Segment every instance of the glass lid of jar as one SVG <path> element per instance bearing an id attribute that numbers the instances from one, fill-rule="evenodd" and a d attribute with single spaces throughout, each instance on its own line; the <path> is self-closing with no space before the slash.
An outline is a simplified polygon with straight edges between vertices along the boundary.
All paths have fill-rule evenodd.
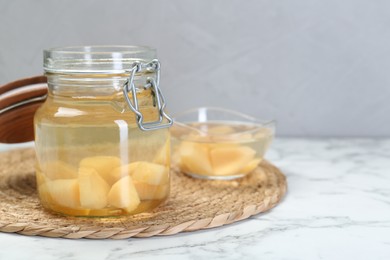
<path id="1" fill-rule="evenodd" d="M 144 63 L 149 62 L 157 57 L 155 49 L 149 47 L 143 46 L 106 45 L 101 46 L 78 46 L 54 48 L 44 50 L 44 69 L 46 73 L 79 74 L 117 74 L 128 73 L 132 68 L 134 62 L 139 62 Z"/>

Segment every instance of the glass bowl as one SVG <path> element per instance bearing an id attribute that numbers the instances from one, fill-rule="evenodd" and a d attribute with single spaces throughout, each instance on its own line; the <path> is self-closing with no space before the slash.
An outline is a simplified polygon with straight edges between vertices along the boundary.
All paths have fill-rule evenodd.
<path id="1" fill-rule="evenodd" d="M 184 173 L 196 178 L 226 180 L 240 178 L 252 172 L 259 164 L 262 160 L 273 138 L 275 130 L 275 121 L 262 121 L 241 113 L 221 108 L 205 107 L 201 107 L 186 111 L 174 117 L 174 124 L 171 130 L 173 154 L 172 159 L 174 166 L 178 167 Z"/>

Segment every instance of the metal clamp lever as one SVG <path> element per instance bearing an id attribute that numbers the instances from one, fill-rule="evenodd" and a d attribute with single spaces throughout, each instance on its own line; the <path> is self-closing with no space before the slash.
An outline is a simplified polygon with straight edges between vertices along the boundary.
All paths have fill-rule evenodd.
<path id="1" fill-rule="evenodd" d="M 172 126 L 173 122 L 172 118 L 167 115 L 164 110 L 166 105 L 164 97 L 159 87 L 160 75 L 160 62 L 156 59 L 148 63 L 135 62 L 130 70 L 130 74 L 129 78 L 126 82 L 123 87 L 123 94 L 128 105 L 131 110 L 135 113 L 137 120 L 138 127 L 142 130 L 145 131 L 155 130 L 165 128 Z M 156 79 L 148 77 L 146 82 L 145 89 L 150 88 L 152 92 L 155 99 L 154 102 L 157 107 L 159 114 L 159 118 L 157 121 L 149 122 L 144 122 L 144 116 L 140 111 L 137 96 L 137 90 L 135 86 L 134 81 L 135 74 L 141 72 L 142 70 L 146 70 L 149 72 L 156 72 Z M 130 92 L 132 95 L 132 101 L 129 96 Z M 164 119 L 168 121 L 167 123 L 163 123 Z"/>

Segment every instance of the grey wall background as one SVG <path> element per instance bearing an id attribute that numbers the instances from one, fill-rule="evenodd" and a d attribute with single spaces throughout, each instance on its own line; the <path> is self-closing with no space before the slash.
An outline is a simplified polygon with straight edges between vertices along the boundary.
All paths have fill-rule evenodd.
<path id="1" fill-rule="evenodd" d="M 23 77 L 42 73 L 42 49 L 56 46 L 98 44 L 118 44 L 149 45 L 157 48 L 163 67 L 162 87 L 173 113 L 197 106 L 220 106 L 236 110 L 262 118 L 276 119 L 278 123 L 278 134 L 284 136 L 390 136 L 390 0 L 329 0 L 325 1 L 313 0 L 261 0 L 233 1 L 213 0 L 191 1 L 187 0 L 157 1 L 127 0 L 99 1 L 95 0 L 69 1 L 38 0 L 34 1 L 0 0 L 0 84 Z"/>

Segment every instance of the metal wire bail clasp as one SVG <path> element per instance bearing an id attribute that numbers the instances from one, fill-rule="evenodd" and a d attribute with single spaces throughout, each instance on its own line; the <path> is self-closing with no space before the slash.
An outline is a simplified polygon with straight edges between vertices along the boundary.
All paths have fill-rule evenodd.
<path id="1" fill-rule="evenodd" d="M 126 101 L 130 109 L 135 113 L 137 120 L 138 127 L 143 131 L 147 131 L 165 128 L 172 126 L 173 120 L 165 112 L 165 99 L 159 87 L 160 79 L 160 62 L 156 59 L 155 59 L 148 63 L 135 62 L 130 70 L 130 74 L 128 79 L 125 83 L 123 87 L 123 93 Z M 156 74 L 155 78 L 149 76 L 146 80 L 146 84 L 142 87 L 145 89 L 151 89 L 153 98 L 154 98 L 153 103 L 158 110 L 159 115 L 159 119 L 155 121 L 151 122 L 144 122 L 144 115 L 140 112 L 137 97 L 137 89 L 134 83 L 134 78 L 136 73 L 143 72 L 141 71 L 153 72 Z M 132 95 L 132 101 L 129 96 L 130 92 Z M 163 122 L 165 118 L 168 122 Z"/>

